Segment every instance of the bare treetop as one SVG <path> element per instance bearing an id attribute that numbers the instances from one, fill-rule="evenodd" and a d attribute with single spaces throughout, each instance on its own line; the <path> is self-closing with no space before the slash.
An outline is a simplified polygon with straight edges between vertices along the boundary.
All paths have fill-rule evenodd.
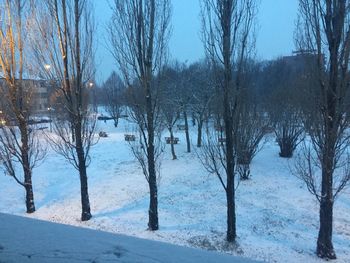
<path id="1" fill-rule="evenodd" d="M 142 1 L 144 0 L 133 1 L 114 0 L 112 21 L 109 25 L 108 29 L 110 34 L 109 38 L 111 45 L 110 50 L 118 64 L 127 82 L 131 83 L 134 78 L 141 78 L 145 73 L 147 64 L 152 65 L 152 74 L 155 75 L 160 69 L 164 63 L 167 56 L 167 44 L 169 39 L 170 29 L 171 6 L 169 0 Z M 150 14 L 154 11 L 154 17 Z M 137 17 L 133 16 L 137 13 Z"/>
<path id="2" fill-rule="evenodd" d="M 257 0 L 233 0 L 229 1 L 203 0 L 201 2 L 202 38 L 207 56 L 218 63 L 223 64 L 228 63 L 233 66 L 237 63 L 241 63 L 247 54 L 251 52 L 250 48 L 255 46 L 251 45 L 255 40 L 252 36 L 251 32 L 254 26 L 255 20 L 254 18 L 257 13 Z M 230 57 L 228 62 L 225 58 L 225 48 L 229 48 L 230 52 Z M 225 42 L 230 43 L 229 47 L 225 47 L 221 44 Z M 230 28 L 225 28 L 222 24 L 230 24 Z M 225 41 L 226 37 L 230 41 Z"/>

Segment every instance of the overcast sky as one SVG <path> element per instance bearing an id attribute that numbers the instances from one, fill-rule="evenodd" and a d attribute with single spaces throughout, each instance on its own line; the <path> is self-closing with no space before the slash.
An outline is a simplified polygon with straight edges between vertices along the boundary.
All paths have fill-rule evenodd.
<path id="1" fill-rule="evenodd" d="M 256 46 L 258 59 L 270 59 L 285 55 L 290 55 L 294 48 L 293 35 L 297 14 L 298 0 L 260 0 L 258 19 L 257 45 Z M 173 30 L 169 45 L 171 58 L 179 60 L 181 62 L 192 62 L 204 57 L 203 45 L 200 39 L 200 22 L 199 13 L 200 9 L 199 4 L 199 0 L 172 0 L 173 9 L 172 24 Z M 117 69 L 112 57 L 106 47 L 105 38 L 106 31 L 105 28 L 111 16 L 111 11 L 108 2 L 112 2 L 112 0 L 94 0 L 95 5 L 96 19 L 98 26 L 98 47 L 96 56 L 97 64 L 97 73 L 96 80 L 100 83 L 106 79 L 112 71 Z"/>

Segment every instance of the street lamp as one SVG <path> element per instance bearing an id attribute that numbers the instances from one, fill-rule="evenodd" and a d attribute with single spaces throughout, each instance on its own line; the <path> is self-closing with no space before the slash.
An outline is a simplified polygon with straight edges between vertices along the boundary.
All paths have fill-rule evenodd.
<path id="1" fill-rule="evenodd" d="M 50 132 L 52 132 L 52 112 L 53 108 L 52 107 L 48 107 L 47 109 L 49 113 L 49 118 L 50 128 Z"/>
<path id="2" fill-rule="evenodd" d="M 45 64 L 44 67 L 48 72 L 51 68 L 51 65 L 47 64 Z"/>

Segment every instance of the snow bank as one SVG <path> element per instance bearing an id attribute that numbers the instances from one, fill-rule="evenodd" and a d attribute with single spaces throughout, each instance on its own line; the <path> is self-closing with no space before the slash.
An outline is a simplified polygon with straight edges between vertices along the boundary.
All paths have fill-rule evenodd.
<path id="1" fill-rule="evenodd" d="M 155 241 L 146 240 L 103 232 L 53 223 L 0 213 L 0 262 L 14 263 L 37 262 L 45 263 L 84 262 L 151 262 L 163 263 L 179 262 L 183 263 L 192 262 L 211 263 L 209 262 L 234 263 L 249 263 L 253 261 L 222 254 L 177 246 Z"/>

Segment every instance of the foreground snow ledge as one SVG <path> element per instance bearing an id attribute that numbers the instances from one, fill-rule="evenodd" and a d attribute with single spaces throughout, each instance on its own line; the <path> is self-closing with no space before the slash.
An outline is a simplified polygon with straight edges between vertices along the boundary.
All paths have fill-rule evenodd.
<path id="1" fill-rule="evenodd" d="M 95 262 L 93 263 L 103 262 L 182 262 L 180 263 L 192 262 L 250 263 L 254 261 L 218 253 L 172 245 L 164 243 L 109 233 L 53 223 L 0 213 L 0 262 L 61 262 Z"/>

